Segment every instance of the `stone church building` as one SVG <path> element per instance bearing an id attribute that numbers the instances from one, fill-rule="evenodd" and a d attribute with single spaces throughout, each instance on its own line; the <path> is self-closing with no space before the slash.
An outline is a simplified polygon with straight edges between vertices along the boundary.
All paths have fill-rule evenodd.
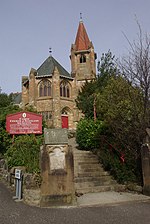
<path id="1" fill-rule="evenodd" d="M 79 24 L 75 40 L 75 43 L 71 45 L 71 52 L 70 56 L 71 66 L 71 73 L 67 72 L 51 54 L 40 66 L 38 69 L 31 68 L 29 76 L 22 76 L 22 106 L 24 109 L 29 106 L 33 106 L 37 111 L 39 113 L 43 115 L 43 119 L 45 119 L 49 127 L 57 128 L 61 128 L 76 129 L 76 125 L 82 116 L 76 105 L 75 99 L 76 99 L 79 90 L 86 80 L 89 81 L 95 78 L 96 74 L 96 54 L 92 43 L 89 38 L 84 25 L 83 21 L 80 21 Z"/>

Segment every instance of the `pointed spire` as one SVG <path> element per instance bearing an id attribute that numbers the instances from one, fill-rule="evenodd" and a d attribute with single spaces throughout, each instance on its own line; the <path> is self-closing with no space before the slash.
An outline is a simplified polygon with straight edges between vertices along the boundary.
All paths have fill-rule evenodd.
<path id="1" fill-rule="evenodd" d="M 80 13 L 80 20 L 77 33 L 75 42 L 76 48 L 77 51 L 84 50 L 88 50 L 90 45 L 90 41 L 87 33 L 82 20 L 82 13 Z"/>

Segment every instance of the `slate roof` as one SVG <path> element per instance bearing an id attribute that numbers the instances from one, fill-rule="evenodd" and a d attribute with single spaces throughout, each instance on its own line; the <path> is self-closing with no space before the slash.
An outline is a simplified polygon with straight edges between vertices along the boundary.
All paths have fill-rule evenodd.
<path id="1" fill-rule="evenodd" d="M 14 93 L 13 92 L 12 97 L 13 104 L 17 105 L 21 103 L 22 97 L 22 93 Z"/>
<path id="2" fill-rule="evenodd" d="M 70 74 L 51 56 L 49 56 L 37 70 L 37 74 L 36 78 L 37 77 L 49 76 L 53 74 L 55 68 L 56 66 L 60 74 L 60 76 L 68 78 L 72 78 Z"/>

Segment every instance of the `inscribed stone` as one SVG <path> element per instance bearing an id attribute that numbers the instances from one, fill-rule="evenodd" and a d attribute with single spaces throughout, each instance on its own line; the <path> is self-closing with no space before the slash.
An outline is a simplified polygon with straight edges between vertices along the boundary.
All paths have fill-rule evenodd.
<path id="1" fill-rule="evenodd" d="M 62 144 L 60 145 L 68 144 L 68 133 L 67 129 L 47 129 L 45 128 L 44 130 L 44 134 L 45 144 L 50 145 L 58 145 Z"/>

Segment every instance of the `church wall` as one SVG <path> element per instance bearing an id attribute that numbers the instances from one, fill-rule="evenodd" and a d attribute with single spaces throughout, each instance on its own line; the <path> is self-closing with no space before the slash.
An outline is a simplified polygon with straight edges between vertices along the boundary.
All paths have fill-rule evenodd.
<path id="1" fill-rule="evenodd" d="M 22 103 L 23 107 L 29 103 L 29 91 L 27 87 L 28 86 L 24 86 L 23 84 L 22 89 Z"/>
<path id="2" fill-rule="evenodd" d="M 52 77 L 52 89 L 53 105 L 53 123 L 54 127 L 59 128 L 61 127 L 61 121 L 60 106 L 60 75 L 57 68 L 55 68 L 54 73 Z"/>
<path id="3" fill-rule="evenodd" d="M 97 56 L 94 51 L 94 48 L 91 48 L 90 57 L 90 63 L 92 75 L 92 78 L 95 78 L 96 74 L 96 64 L 95 59 L 96 61 Z"/>
<path id="4" fill-rule="evenodd" d="M 89 81 L 95 78 L 96 74 L 95 54 L 94 49 L 92 42 L 88 41 L 86 49 L 83 44 L 83 51 L 82 48 L 77 48 L 76 44 L 72 44 L 71 51 L 71 57 L 70 55 L 71 63 L 71 74 L 73 79 L 69 79 L 67 75 L 63 78 L 62 75 L 64 74 L 59 74 L 59 70 L 61 73 L 60 67 L 53 65 L 55 67 L 53 73 L 53 74 L 48 75 L 48 70 L 45 70 L 45 67 L 44 67 L 42 76 L 37 76 L 37 71 L 35 69 L 31 69 L 29 77 L 24 77 L 24 81 L 25 85 L 22 86 L 22 106 L 32 105 L 35 109 L 36 108 L 38 113 L 45 114 L 45 118 L 51 114 L 51 118 L 47 122 L 55 128 L 62 128 L 62 110 L 66 109 L 68 117 L 69 123 L 69 129 L 75 129 L 77 123 L 83 115 L 77 108 L 75 100 L 77 96 L 79 91 L 84 84 L 87 79 Z M 40 82 L 45 79 L 47 79 L 51 82 L 52 86 L 51 92 L 51 96 L 39 97 L 39 86 Z M 60 84 L 63 80 L 68 82 L 70 86 L 70 92 L 69 97 L 60 97 Z M 84 32 L 82 32 L 78 36 L 80 42 L 84 39 L 83 36 Z M 86 42 L 88 39 L 86 37 Z M 45 61 L 48 63 L 48 60 Z M 45 75 L 45 71 L 47 72 Z"/>
<path id="5" fill-rule="evenodd" d="M 38 112 L 48 111 L 52 111 L 52 97 L 44 97 L 46 98 L 41 98 L 37 100 L 37 106 L 36 107 Z"/>
<path id="6" fill-rule="evenodd" d="M 35 88 L 36 90 L 35 85 L 35 70 L 33 69 L 31 69 L 29 76 L 29 104 L 33 106 L 35 106 Z"/>

